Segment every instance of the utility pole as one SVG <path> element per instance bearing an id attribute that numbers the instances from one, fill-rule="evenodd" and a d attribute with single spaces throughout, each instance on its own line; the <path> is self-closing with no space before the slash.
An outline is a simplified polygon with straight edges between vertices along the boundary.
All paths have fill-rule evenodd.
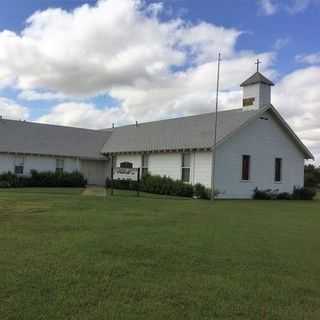
<path id="1" fill-rule="evenodd" d="M 218 115 L 219 95 L 220 75 L 221 54 L 219 51 L 218 58 L 217 76 L 216 95 L 216 106 L 215 111 L 214 132 L 214 142 L 212 150 L 212 166 L 211 187 L 211 200 L 215 200 L 215 179 L 216 159 L 216 155 L 217 135 Z"/>

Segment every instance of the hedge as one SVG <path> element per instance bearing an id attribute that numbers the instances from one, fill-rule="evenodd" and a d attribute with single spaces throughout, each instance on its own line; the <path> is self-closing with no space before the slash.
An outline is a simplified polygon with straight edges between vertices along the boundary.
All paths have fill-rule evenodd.
<path id="1" fill-rule="evenodd" d="M 190 197 L 194 197 L 204 199 L 210 199 L 210 191 L 211 190 L 200 184 L 193 185 L 185 183 L 180 180 L 173 180 L 172 178 L 159 176 L 146 175 L 142 180 L 140 184 L 140 191 L 156 194 L 166 195 L 173 196 Z M 134 181 L 114 180 L 113 185 L 114 189 L 137 190 L 138 183 Z M 106 187 L 109 188 L 111 187 L 111 180 L 107 179 L 106 183 Z"/>
<path id="2" fill-rule="evenodd" d="M 316 191 L 313 189 L 307 188 L 301 187 L 303 188 L 294 187 L 293 193 L 289 193 L 285 192 L 279 193 L 278 190 L 266 189 L 268 190 L 260 190 L 257 188 L 254 190 L 253 199 L 258 200 L 313 200 L 313 199 L 316 195 Z"/>
<path id="3" fill-rule="evenodd" d="M 0 187 L 12 188 L 21 187 L 86 187 L 87 182 L 81 173 L 77 172 L 67 173 L 43 172 L 39 172 L 32 170 L 29 176 L 20 176 L 14 174 L 10 172 L 2 174 L 0 174 Z"/>

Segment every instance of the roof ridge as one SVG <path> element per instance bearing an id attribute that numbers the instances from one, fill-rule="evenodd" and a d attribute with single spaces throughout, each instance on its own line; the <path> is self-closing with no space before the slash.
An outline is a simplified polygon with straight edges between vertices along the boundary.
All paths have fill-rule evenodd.
<path id="1" fill-rule="evenodd" d="M 17 120 L 11 119 L 1 118 L 0 121 L 0 123 L 4 121 L 6 122 L 10 122 L 26 124 L 37 126 L 51 127 L 64 128 L 78 130 L 82 130 L 100 133 L 104 131 L 97 129 L 93 129 L 81 127 L 77 127 L 64 125 L 51 124 L 38 122 L 34 121 L 21 120 Z"/>
<path id="2" fill-rule="evenodd" d="M 149 121 L 143 122 L 139 122 L 137 126 L 142 125 L 156 123 L 158 122 L 171 121 L 183 119 L 192 118 L 208 115 L 212 115 L 216 113 L 215 111 L 213 112 L 208 112 L 197 114 L 186 116 L 177 117 L 164 119 Z M 136 124 L 126 124 L 128 125 L 117 126 L 119 127 L 102 129 L 100 130 L 107 130 L 118 129 L 127 127 L 136 126 Z M 241 111 L 242 113 L 242 107 L 239 108 L 229 109 L 218 111 L 218 114 L 221 113 L 229 112 L 234 111 Z M 245 112 L 249 112 L 251 111 L 247 111 Z"/>

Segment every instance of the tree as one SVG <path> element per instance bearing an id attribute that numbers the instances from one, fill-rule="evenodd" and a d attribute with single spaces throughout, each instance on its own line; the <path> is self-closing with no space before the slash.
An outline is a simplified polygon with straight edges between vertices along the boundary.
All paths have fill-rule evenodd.
<path id="1" fill-rule="evenodd" d="M 320 167 L 317 167 L 317 168 L 313 165 L 310 164 L 305 166 L 305 186 L 308 187 L 317 188 L 315 187 L 320 187 Z"/>

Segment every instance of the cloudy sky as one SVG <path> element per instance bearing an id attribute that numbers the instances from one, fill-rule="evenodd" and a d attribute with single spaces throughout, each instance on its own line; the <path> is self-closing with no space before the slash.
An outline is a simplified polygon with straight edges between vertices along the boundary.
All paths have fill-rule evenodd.
<path id="1" fill-rule="evenodd" d="M 320 156 L 320 0 L 164 0 L 160 2 L 132 0 L 1 0 L 0 7 L 0 113 L 2 117 L 92 128 L 102 128 L 139 121 L 146 121 L 212 111 L 214 107 L 217 53 L 221 50 L 223 58 L 221 82 L 221 109 L 241 107 L 241 93 L 239 84 L 255 71 L 254 61 L 259 57 L 262 62 L 262 71 L 276 83 L 273 92 L 272 102 L 306 144 L 311 148 L 319 164 Z"/>

